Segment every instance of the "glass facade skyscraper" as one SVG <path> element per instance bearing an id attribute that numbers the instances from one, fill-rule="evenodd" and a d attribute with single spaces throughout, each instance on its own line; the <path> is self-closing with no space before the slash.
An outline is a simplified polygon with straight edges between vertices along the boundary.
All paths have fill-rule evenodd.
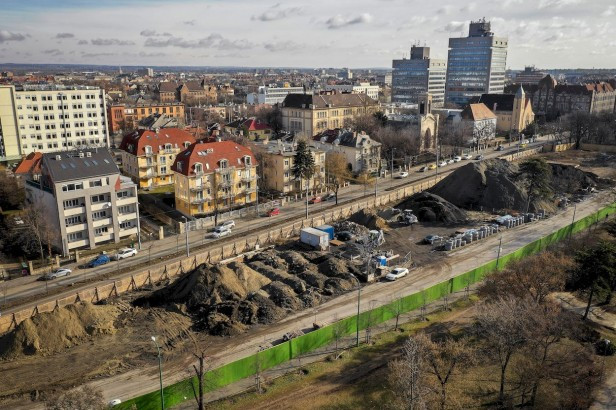
<path id="1" fill-rule="evenodd" d="M 495 37 L 491 30 L 490 22 L 484 19 L 476 22 L 471 22 L 469 29 L 469 36 L 462 38 L 450 38 L 447 67 L 447 78 L 445 96 L 447 102 L 460 106 L 466 105 L 471 98 L 486 93 L 504 93 L 508 38 Z"/>
<path id="2" fill-rule="evenodd" d="M 444 104 L 446 71 L 447 66 L 445 60 L 439 59 L 430 59 L 430 47 L 424 47 L 412 46 L 410 59 L 403 58 L 392 62 L 392 102 L 414 103 L 418 103 L 422 96 L 429 92 L 432 96 L 433 106 L 441 106 Z"/>

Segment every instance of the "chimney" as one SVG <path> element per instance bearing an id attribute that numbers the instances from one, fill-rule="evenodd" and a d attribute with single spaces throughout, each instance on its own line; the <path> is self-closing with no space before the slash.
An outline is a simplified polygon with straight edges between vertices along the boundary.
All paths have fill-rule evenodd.
<path id="1" fill-rule="evenodd" d="M 61 160 L 61 155 L 56 155 L 55 158 L 58 162 L 59 161 Z"/>
<path id="2" fill-rule="evenodd" d="M 493 106 L 493 112 L 496 112 L 498 104 L 499 103 L 494 103 Z"/>
<path id="3" fill-rule="evenodd" d="M 87 153 L 86 151 L 86 156 L 89 157 L 91 157 L 91 153 L 92 154 L 89 150 Z"/>
<path id="4" fill-rule="evenodd" d="M 84 153 L 83 152 L 79 152 L 79 158 L 83 158 L 84 157 Z"/>

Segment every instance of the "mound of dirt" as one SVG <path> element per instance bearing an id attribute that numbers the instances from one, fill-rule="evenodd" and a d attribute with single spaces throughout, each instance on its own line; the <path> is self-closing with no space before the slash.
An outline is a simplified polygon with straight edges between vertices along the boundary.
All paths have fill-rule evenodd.
<path id="1" fill-rule="evenodd" d="M 272 281 L 266 277 L 243 263 L 239 262 L 232 262 L 227 265 L 230 269 L 234 271 L 238 278 L 242 283 L 245 289 L 249 292 L 255 292 L 262 288 Z"/>
<path id="2" fill-rule="evenodd" d="M 422 192 L 412 196 L 399 204 L 396 207 L 400 209 L 411 209 L 421 222 L 442 222 L 450 224 L 462 223 L 468 219 L 467 214 L 462 210 L 456 206 L 437 195 L 427 192 Z"/>
<path id="3" fill-rule="evenodd" d="M 590 187 L 595 187 L 601 189 L 609 187 L 613 185 L 611 181 L 603 179 L 592 173 L 584 171 L 574 166 L 555 163 L 550 163 L 552 170 L 552 181 L 551 185 L 555 192 L 560 193 L 572 193 L 578 190 Z"/>
<path id="4" fill-rule="evenodd" d="M 288 271 L 293 274 L 301 273 L 307 270 L 313 269 L 313 265 L 300 253 L 295 251 L 290 250 L 288 251 L 284 251 L 279 254 L 280 258 L 286 262 L 288 266 Z"/>
<path id="5" fill-rule="evenodd" d="M 388 228 L 387 222 L 377 214 L 374 210 L 363 209 L 350 216 L 349 221 L 362 225 L 371 230 L 384 230 Z"/>
<path id="6" fill-rule="evenodd" d="M 288 310 L 293 311 L 303 308 L 303 303 L 299 299 L 296 294 L 291 287 L 284 283 L 275 281 L 265 287 L 264 290 L 269 294 L 272 301 L 278 306 Z"/>
<path id="7" fill-rule="evenodd" d="M 318 266 L 318 271 L 322 274 L 328 277 L 348 278 L 349 274 L 354 274 L 358 275 L 360 273 L 356 266 L 351 262 L 345 259 L 329 256 L 322 262 Z"/>
<path id="8" fill-rule="evenodd" d="M 57 309 L 52 312 L 41 313 L 20 323 L 13 331 L 3 336 L 0 340 L 0 357 L 8 359 L 23 355 L 48 354 L 60 351 L 79 344 L 97 335 L 114 333 L 116 329 L 115 322 L 121 312 L 117 307 L 110 305 L 94 305 L 84 302 Z"/>

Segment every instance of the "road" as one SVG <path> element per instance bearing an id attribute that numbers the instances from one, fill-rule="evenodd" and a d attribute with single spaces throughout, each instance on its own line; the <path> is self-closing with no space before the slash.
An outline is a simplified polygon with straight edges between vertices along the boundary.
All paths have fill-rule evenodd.
<path id="1" fill-rule="evenodd" d="M 91 269 L 80 269 L 77 263 L 62 266 L 73 270 L 72 275 L 50 281 L 38 281 L 39 275 L 28 276 L 8 281 L 0 286 L 0 295 L 2 302 L 2 314 L 8 314 L 32 306 L 35 298 L 38 302 L 51 301 L 63 295 L 74 294 L 79 288 L 92 288 L 92 281 L 98 277 L 106 275 L 107 279 L 101 279 L 99 283 L 104 284 L 124 276 L 129 276 L 128 269 L 160 263 L 163 257 L 168 264 L 174 255 L 179 259 L 185 255 L 186 243 L 185 234 L 180 234 L 160 240 L 142 243 L 142 248 L 137 256 Z M 283 205 L 279 216 L 272 217 L 254 216 L 236 220 L 237 225 L 233 230 L 233 238 L 262 227 L 269 227 L 293 218 L 301 218 L 305 212 L 305 202 L 300 201 Z M 411 168 L 409 177 L 399 179 L 387 177 L 379 179 L 377 185 L 378 192 L 403 185 L 408 185 L 433 178 L 438 170 L 439 175 L 453 170 L 467 164 L 470 161 L 463 161 L 426 173 L 418 172 L 420 167 Z M 360 185 L 352 185 L 340 190 L 338 201 L 342 203 L 363 197 L 374 193 L 374 185 L 366 188 Z M 189 248 L 217 244 L 230 238 L 214 239 L 205 230 L 189 231 Z M 482 152 L 485 158 L 492 158 L 517 152 L 517 147 L 510 147 L 503 151 L 488 150 Z M 320 212 L 336 206 L 334 200 L 309 205 L 309 212 Z M 528 149 L 538 146 L 545 142 L 545 137 L 529 145 Z"/>
<path id="2" fill-rule="evenodd" d="M 482 265 L 497 257 L 499 238 L 497 234 L 472 245 L 450 252 L 444 261 L 414 270 L 406 277 L 395 282 L 378 282 L 364 286 L 361 291 L 362 311 L 389 303 L 394 299 L 417 292 Z M 219 366 L 253 354 L 263 345 L 279 339 L 282 334 L 293 330 L 310 328 L 315 318 L 315 310 L 309 309 L 289 316 L 277 323 L 253 329 L 246 333 L 235 337 L 226 346 L 210 352 L 211 360 Z M 105 399 L 119 398 L 124 400 L 153 391 L 158 388 L 157 369 L 153 364 L 152 368 L 133 370 L 123 374 L 91 382 L 91 386 L 102 390 Z M 549 234 L 571 223 L 574 210 L 570 208 L 548 219 L 525 225 L 503 232 L 502 237 L 502 255 L 508 254 L 531 242 Z M 357 307 L 357 292 L 351 292 L 319 305 L 315 320 L 331 323 L 338 319 L 355 316 Z M 608 195 L 600 195 L 577 205 L 576 220 L 584 217 L 608 205 Z M 186 371 L 180 371 L 176 369 L 163 373 L 166 385 L 182 380 L 186 375 Z"/>

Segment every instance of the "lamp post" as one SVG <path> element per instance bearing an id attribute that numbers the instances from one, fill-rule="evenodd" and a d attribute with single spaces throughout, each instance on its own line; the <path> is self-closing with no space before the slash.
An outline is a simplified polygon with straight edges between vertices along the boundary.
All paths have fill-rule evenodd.
<path id="1" fill-rule="evenodd" d="M 351 275 L 357 282 L 358 289 L 357 304 L 356 328 L 356 346 L 359 347 L 360 340 L 359 337 L 359 324 L 360 310 L 361 290 L 361 286 L 359 281 L 358 278 L 353 275 Z"/>
<path id="2" fill-rule="evenodd" d="M 190 256 L 189 245 L 189 240 L 188 229 L 189 231 L 188 219 L 184 216 L 182 216 L 183 219 L 185 224 L 184 226 L 185 230 L 186 242 L 186 254 L 188 258 Z"/>
<path id="3" fill-rule="evenodd" d="M 392 148 L 391 151 L 391 179 L 395 178 L 394 177 L 394 153 L 396 149 L 397 148 Z"/>
<path id="4" fill-rule="evenodd" d="M 502 248 L 502 233 L 501 233 L 499 241 L 499 245 L 498 249 L 497 254 L 496 268 L 494 269 L 498 270 L 500 257 L 501 252 Z"/>
<path id="5" fill-rule="evenodd" d="M 157 349 L 159 368 L 160 393 L 161 401 L 161 410 L 164 410 L 165 407 L 164 402 L 163 381 L 162 374 L 162 357 L 160 348 L 158 344 L 157 345 L 156 337 L 151 335 L 151 339 L 155 345 Z"/>

